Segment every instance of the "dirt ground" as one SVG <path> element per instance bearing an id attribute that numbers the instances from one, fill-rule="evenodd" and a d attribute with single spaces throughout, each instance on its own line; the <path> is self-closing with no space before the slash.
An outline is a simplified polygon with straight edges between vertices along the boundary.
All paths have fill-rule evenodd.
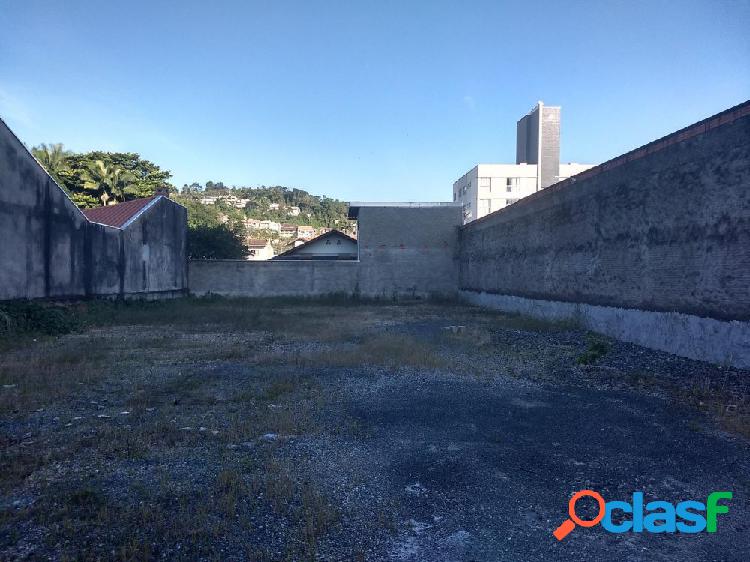
<path id="1" fill-rule="evenodd" d="M 750 432 L 748 390 L 750 373 L 683 359 L 587 333 L 572 325 L 550 324 L 451 303 L 186 299 L 165 303 L 141 303 L 81 311 L 88 320 L 79 332 L 57 337 L 24 337 L 5 342 L 0 351 L 0 559 L 14 559 L 444 561 L 542 560 L 750 560 Z M 733 491 L 729 514 L 719 516 L 718 533 L 683 534 L 607 533 L 600 527 L 577 529 L 561 543 L 551 533 L 566 517 L 570 494 L 586 487 L 608 499 L 628 500 L 634 491 L 644 491 L 647 500 L 703 500 L 713 491 Z"/>

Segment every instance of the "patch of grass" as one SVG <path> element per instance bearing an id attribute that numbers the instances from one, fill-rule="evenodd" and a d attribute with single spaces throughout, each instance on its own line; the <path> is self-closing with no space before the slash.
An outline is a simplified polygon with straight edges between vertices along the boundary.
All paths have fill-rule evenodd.
<path id="1" fill-rule="evenodd" d="M 12 449 L 4 449 L 0 458 L 0 490 L 7 490 L 20 483 L 34 472 L 47 464 L 50 460 L 50 455 L 46 452 L 41 454 L 29 447 L 20 450 L 16 448 Z"/>
<path id="2" fill-rule="evenodd" d="M 299 380 L 298 377 L 279 377 L 271 382 L 264 394 L 264 398 L 270 401 L 274 401 L 284 395 L 289 394 L 295 391 L 299 384 Z"/>
<path id="3" fill-rule="evenodd" d="M 396 369 L 400 367 L 411 367 L 429 369 L 437 369 L 445 367 L 448 363 L 439 355 L 437 346 L 412 336 L 403 334 L 384 333 L 366 336 L 359 342 L 351 346 L 331 352 L 324 352 L 301 354 L 297 359 L 298 365 L 302 367 L 320 366 L 337 367 L 357 367 L 382 366 Z"/>
<path id="4" fill-rule="evenodd" d="M 70 395 L 100 378 L 103 365 L 107 356 L 107 350 L 97 347 L 95 339 L 86 347 L 75 347 L 52 345 L 47 342 L 38 343 L 29 348 L 0 355 L 0 414 L 16 413 L 23 410 L 35 409 Z"/>
<path id="5" fill-rule="evenodd" d="M 587 347 L 585 351 L 576 358 L 576 362 L 580 365 L 590 365 L 596 362 L 607 354 L 610 349 L 610 345 L 606 340 L 599 336 L 590 333 L 587 337 Z"/>
<path id="6" fill-rule="evenodd" d="M 489 319 L 491 327 L 523 331 L 530 331 L 534 332 L 543 331 L 564 331 L 580 329 L 580 324 L 574 320 L 561 320 L 557 321 L 540 319 L 525 315 L 495 312 L 485 312 Z"/>
<path id="7" fill-rule="evenodd" d="M 678 402 L 688 405 L 705 413 L 718 423 L 724 430 L 750 438 L 750 396 L 746 392 L 732 391 L 719 385 L 712 385 L 704 382 L 694 384 L 687 388 L 672 388 L 672 393 Z"/>

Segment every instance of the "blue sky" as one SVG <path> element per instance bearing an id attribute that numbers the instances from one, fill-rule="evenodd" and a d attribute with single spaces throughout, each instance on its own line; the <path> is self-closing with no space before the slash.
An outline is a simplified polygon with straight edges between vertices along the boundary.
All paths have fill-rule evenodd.
<path id="1" fill-rule="evenodd" d="M 478 162 L 514 162 L 516 122 L 538 100 L 562 107 L 562 160 L 597 163 L 750 98 L 750 1 L 509 2 L 491 1 L 248 1 L 112 2 L 0 0 L 0 115 L 27 145 L 57 141 L 76 151 L 96 149 L 138 152 L 173 172 L 175 185 L 211 180 L 240 185 L 287 185 L 347 200 L 448 200 L 453 181 Z"/>

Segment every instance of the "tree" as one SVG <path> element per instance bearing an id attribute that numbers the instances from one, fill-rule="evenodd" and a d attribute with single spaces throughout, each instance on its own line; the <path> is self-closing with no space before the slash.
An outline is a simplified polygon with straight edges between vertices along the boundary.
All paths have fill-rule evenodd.
<path id="1" fill-rule="evenodd" d="M 232 208 L 224 211 L 212 205 L 203 205 L 196 198 L 175 196 L 175 200 L 186 207 L 188 214 L 188 256 L 195 259 L 244 259 L 249 251 L 244 242 L 245 237 L 242 211 Z"/>
<path id="2" fill-rule="evenodd" d="M 172 177 L 170 172 L 162 169 L 157 165 L 140 157 L 137 153 L 113 153 L 97 151 L 87 153 L 69 155 L 66 159 L 67 168 L 59 173 L 60 184 L 69 194 L 74 202 L 81 207 L 92 207 L 101 205 L 101 197 L 106 192 L 110 199 L 114 197 L 119 201 L 152 196 L 159 187 L 172 187 L 168 180 Z M 120 178 L 110 178 L 114 183 L 114 189 L 109 189 L 101 186 L 109 185 L 109 181 L 103 182 L 97 161 L 103 163 L 106 168 L 119 169 Z M 91 184 L 98 183 L 98 188 Z"/>
<path id="3" fill-rule="evenodd" d="M 72 153 L 64 149 L 62 143 L 55 143 L 48 145 L 43 143 L 36 147 L 32 148 L 32 153 L 39 162 L 56 182 L 61 185 L 60 173 L 68 169 L 68 159 Z"/>
<path id="4" fill-rule="evenodd" d="M 220 224 L 211 226 L 204 225 L 189 227 L 188 232 L 188 258 L 193 259 L 244 259 L 248 253 L 248 249 L 242 241 L 239 235 L 226 225 Z"/>
<path id="5" fill-rule="evenodd" d="M 117 201 L 121 202 L 126 200 L 127 195 L 131 194 L 134 190 L 134 186 L 137 179 L 133 173 L 118 166 L 106 163 L 102 160 L 96 160 L 88 163 L 87 169 L 83 172 L 83 187 L 101 200 L 103 205 L 106 205 L 109 200 L 113 198 Z"/>

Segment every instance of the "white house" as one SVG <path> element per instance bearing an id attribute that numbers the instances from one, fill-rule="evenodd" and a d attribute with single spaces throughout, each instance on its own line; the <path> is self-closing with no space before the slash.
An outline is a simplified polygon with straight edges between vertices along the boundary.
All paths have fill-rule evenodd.
<path id="1" fill-rule="evenodd" d="M 306 225 L 299 225 L 297 228 L 297 237 L 305 239 L 310 239 L 316 236 L 316 231 L 315 227 Z"/>
<path id="2" fill-rule="evenodd" d="M 357 241 L 342 232 L 336 230 L 332 230 L 322 235 L 297 245 L 295 240 L 295 247 L 278 255 L 273 258 L 275 260 L 356 260 L 358 256 L 358 250 Z"/>
<path id="3" fill-rule="evenodd" d="M 269 240 L 265 239 L 248 239 L 247 244 L 249 251 L 247 258 L 247 260 L 268 260 L 274 257 L 274 253 L 273 248 Z"/>
<path id="4" fill-rule="evenodd" d="M 258 221 L 256 229 L 261 230 L 269 230 L 277 232 L 281 232 L 281 225 L 280 223 L 268 220 L 262 220 Z"/>

